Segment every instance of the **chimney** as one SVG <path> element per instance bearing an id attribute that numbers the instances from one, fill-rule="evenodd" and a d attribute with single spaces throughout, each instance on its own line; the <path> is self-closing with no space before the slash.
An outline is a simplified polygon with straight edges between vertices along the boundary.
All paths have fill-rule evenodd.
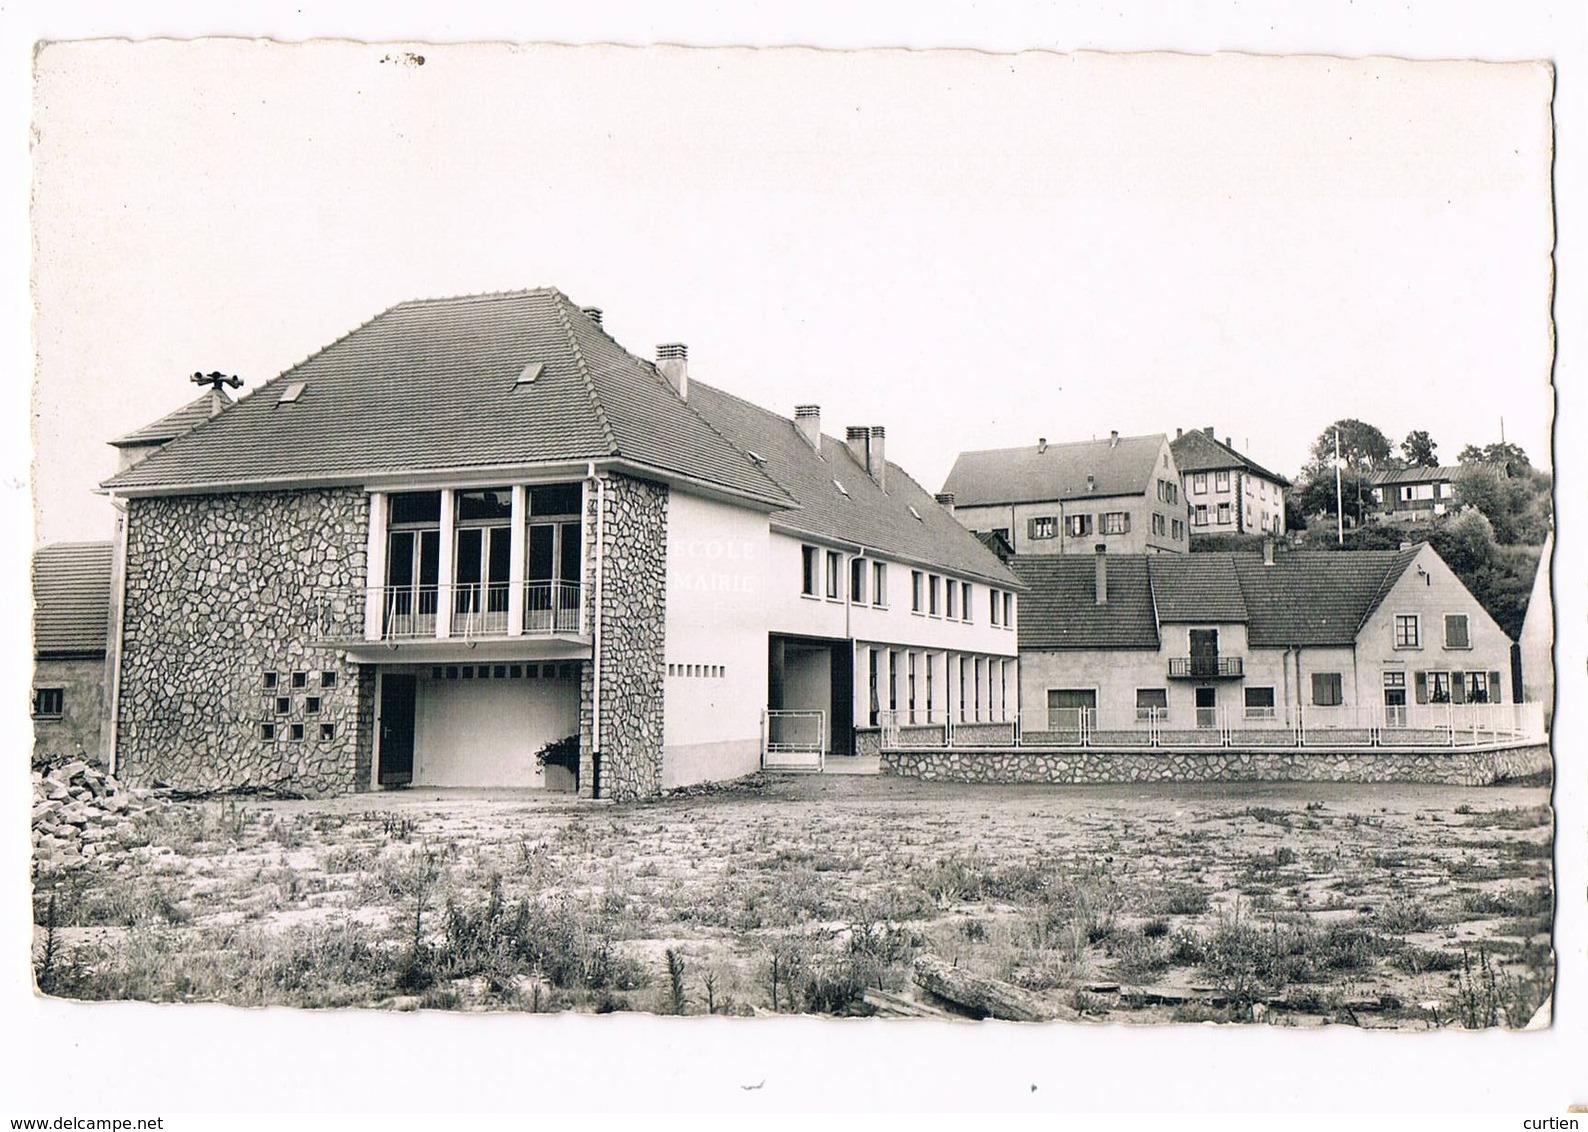
<path id="1" fill-rule="evenodd" d="M 875 425 L 870 428 L 869 434 L 867 467 L 870 474 L 879 487 L 886 491 L 886 486 L 885 426 Z"/>
<path id="2" fill-rule="evenodd" d="M 1203 430 L 1205 435 L 1210 438 L 1214 438 L 1214 426 L 1205 426 Z"/>
<path id="3" fill-rule="evenodd" d="M 858 464 L 869 471 L 868 461 L 869 453 L 870 429 L 865 426 L 848 426 L 846 430 L 846 444 Z"/>
<path id="4" fill-rule="evenodd" d="M 1038 439 L 1037 451 L 1039 455 L 1044 454 L 1047 448 L 1047 439 L 1044 437 Z"/>
<path id="5" fill-rule="evenodd" d="M 1096 605 L 1107 605 L 1107 573 L 1106 544 L 1096 544 L 1095 551 Z"/>
<path id="6" fill-rule="evenodd" d="M 682 399 L 688 400 L 688 373 L 687 364 L 688 352 L 687 345 L 682 343 L 666 343 L 657 345 L 657 368 L 674 388 Z"/>
<path id="7" fill-rule="evenodd" d="M 1273 538 L 1265 538 L 1263 541 L 1263 563 L 1265 567 L 1270 567 L 1274 565 L 1275 555 L 1275 544 Z"/>
<path id="8" fill-rule="evenodd" d="M 1224 442 L 1226 447 L 1233 447 L 1232 442 L 1232 437 L 1226 435 Z"/>
<path id="9" fill-rule="evenodd" d="M 795 426 L 800 435 L 815 451 L 820 452 L 821 438 L 821 422 L 820 407 L 816 405 L 797 405 L 795 409 Z"/>
<path id="10" fill-rule="evenodd" d="M 1110 437 L 1110 448 L 1116 448 L 1119 441 L 1119 434 L 1117 430 L 1111 430 Z"/>
<path id="11" fill-rule="evenodd" d="M 1176 439 L 1182 438 L 1183 434 L 1183 429 L 1177 426 L 1176 433 Z"/>
<path id="12" fill-rule="evenodd" d="M 603 325 L 603 312 L 600 307 L 588 307 L 582 308 L 582 313 L 599 327 Z"/>
<path id="13" fill-rule="evenodd" d="M 955 494 L 951 492 L 941 492 L 936 494 L 934 498 L 938 504 L 946 508 L 952 513 L 955 507 Z"/>

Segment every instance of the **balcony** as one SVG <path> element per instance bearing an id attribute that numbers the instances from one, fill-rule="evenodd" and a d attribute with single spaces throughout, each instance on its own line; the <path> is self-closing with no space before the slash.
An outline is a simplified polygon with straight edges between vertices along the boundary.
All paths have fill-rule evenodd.
<path id="1" fill-rule="evenodd" d="M 1171 657 L 1168 663 L 1168 678 L 1173 679 L 1235 679 L 1244 676 L 1243 658 L 1236 657 L 1203 656 Z"/>
<path id="2" fill-rule="evenodd" d="M 368 634 L 369 639 L 386 641 L 471 640 L 515 637 L 542 637 L 580 635 L 583 617 L 582 587 L 577 583 L 540 581 L 524 583 L 516 603 L 509 583 L 372 587 L 369 611 L 379 610 L 378 632 Z"/>

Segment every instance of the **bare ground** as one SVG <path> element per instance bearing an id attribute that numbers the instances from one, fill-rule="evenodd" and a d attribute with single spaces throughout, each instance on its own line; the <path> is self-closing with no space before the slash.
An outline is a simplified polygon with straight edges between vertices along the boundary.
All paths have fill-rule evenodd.
<path id="1" fill-rule="evenodd" d="M 1058 1016 L 1124 1022 L 1224 1020 L 1408 1028 L 1529 1024 L 1553 983 L 1551 817 L 1548 786 L 1473 788 L 1399 785 L 1253 784 L 1058 787 L 941 785 L 888 778 L 769 778 L 642 803 L 614 805 L 524 793 L 415 790 L 310 802 L 232 800 L 168 804 L 133 818 L 135 830 L 85 868 L 37 873 L 35 967 L 42 990 L 70 997 L 394 1008 L 866 1013 L 907 1001 L 947 1009 L 911 983 L 911 962 L 925 953 L 1032 992 Z"/>

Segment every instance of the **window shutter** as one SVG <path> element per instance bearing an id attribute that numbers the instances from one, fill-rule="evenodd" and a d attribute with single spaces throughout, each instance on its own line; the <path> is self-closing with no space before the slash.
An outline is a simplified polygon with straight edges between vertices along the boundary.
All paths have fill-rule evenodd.
<path id="1" fill-rule="evenodd" d="M 1500 681 L 1502 675 L 1497 671 L 1490 671 L 1489 676 L 1489 703 L 1504 703 L 1505 699 Z"/>
<path id="2" fill-rule="evenodd" d="M 1036 532 L 1037 528 L 1037 520 L 1031 517 L 1028 521 L 1028 539 L 1035 539 L 1037 536 Z"/>
<path id="3" fill-rule="evenodd" d="M 1420 671 L 1415 673 L 1415 699 L 1418 704 L 1425 704 L 1429 702 L 1427 673 Z"/>
<path id="4" fill-rule="evenodd" d="M 1456 704 L 1465 703 L 1465 672 L 1453 672 L 1451 676 L 1452 692 L 1452 702 Z"/>
<path id="5" fill-rule="evenodd" d="M 1123 524 L 1122 533 L 1129 533 L 1131 528 L 1131 516 L 1129 512 L 1125 512 L 1123 515 Z"/>

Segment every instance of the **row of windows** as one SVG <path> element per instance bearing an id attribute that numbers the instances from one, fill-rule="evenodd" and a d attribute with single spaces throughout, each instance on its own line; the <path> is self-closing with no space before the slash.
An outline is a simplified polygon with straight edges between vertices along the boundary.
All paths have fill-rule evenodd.
<path id="1" fill-rule="evenodd" d="M 1010 660 L 969 656 L 949 656 L 942 666 L 936 653 L 870 648 L 869 653 L 869 722 L 873 727 L 879 724 L 881 710 L 895 713 L 896 723 L 929 723 L 946 721 L 950 715 L 948 698 L 952 687 L 957 686 L 957 719 L 962 722 L 1007 718 L 1009 691 L 1015 685 L 1009 674 Z"/>
<path id="2" fill-rule="evenodd" d="M 1064 516 L 1064 532 L 1069 537 L 1084 537 L 1096 533 L 1118 535 L 1130 533 L 1131 527 L 1131 513 L 1122 511 L 1097 514 L 1077 513 Z M 1058 516 L 1033 517 L 1028 523 L 1028 536 L 1034 540 L 1057 538 Z"/>
<path id="3" fill-rule="evenodd" d="M 973 584 L 918 570 L 911 570 L 911 608 L 914 613 L 969 623 L 973 622 Z M 843 552 L 804 545 L 802 549 L 802 596 L 837 601 L 843 600 Z M 856 556 L 850 559 L 848 600 L 856 605 L 868 605 L 880 609 L 888 609 L 888 563 Z M 1013 627 L 1013 594 L 989 588 L 990 624 Z"/>
<path id="4" fill-rule="evenodd" d="M 1415 703 L 1474 703 L 1503 702 L 1503 687 L 1499 671 L 1456 671 L 1432 670 L 1411 673 Z M 1385 672 L 1385 703 L 1391 705 L 1405 705 L 1407 674 L 1403 672 Z"/>
<path id="5" fill-rule="evenodd" d="M 1160 501 L 1165 503 L 1172 504 L 1177 503 L 1179 496 L 1179 487 L 1173 480 L 1158 479 L 1157 484 L 1157 494 Z"/>
<path id="6" fill-rule="evenodd" d="M 265 722 L 260 724 L 260 738 L 264 741 L 274 741 L 281 738 L 290 741 L 304 741 L 309 733 L 304 723 L 292 723 L 283 727 L 274 722 Z M 321 741 L 329 741 L 334 739 L 336 734 L 336 725 L 332 723 L 321 723 L 318 727 L 318 736 Z"/>
<path id="7" fill-rule="evenodd" d="M 275 715 L 288 715 L 293 714 L 294 697 L 289 696 L 276 696 L 273 704 Z M 303 697 L 303 714 L 314 715 L 320 714 L 322 707 L 322 697 L 315 695 Z"/>
<path id="8" fill-rule="evenodd" d="M 1280 496 L 1281 489 L 1258 477 L 1249 475 L 1245 477 L 1245 492 L 1249 495 L 1254 493 L 1268 499 L 1271 489 L 1275 498 Z M 1205 494 L 1209 489 L 1209 473 L 1192 473 L 1190 490 L 1192 494 Z M 1231 473 L 1227 470 L 1212 473 L 1213 482 L 1212 487 L 1215 492 L 1228 492 L 1231 485 Z"/>
<path id="9" fill-rule="evenodd" d="M 318 686 L 324 690 L 337 686 L 338 674 L 332 670 L 321 670 L 317 674 L 306 671 L 291 671 L 287 677 L 293 690 L 301 690 L 309 687 L 311 678 L 317 676 Z M 282 686 L 281 672 L 267 669 L 263 674 L 262 683 L 264 691 L 273 691 Z"/>
<path id="10" fill-rule="evenodd" d="M 1160 513 L 1154 512 L 1152 516 L 1152 534 L 1161 537 L 1171 537 L 1177 541 L 1184 538 L 1186 528 L 1184 522 L 1177 518 L 1168 520 Z"/>
<path id="11" fill-rule="evenodd" d="M 669 663 L 668 668 L 668 676 L 710 678 L 717 679 L 724 678 L 726 674 L 726 668 L 722 665 L 696 664 L 677 664 Z"/>
<path id="12" fill-rule="evenodd" d="M 544 680 L 577 678 L 580 666 L 576 663 L 555 663 L 535 664 L 526 664 L 437 665 L 432 667 L 430 674 L 431 680 L 539 679 Z"/>
<path id="13" fill-rule="evenodd" d="M 1394 616 L 1394 644 L 1397 649 L 1417 649 L 1422 647 L 1421 614 L 1404 614 Z M 1471 649 L 1469 621 L 1466 614 L 1447 614 L 1443 616 L 1444 632 L 1444 647 L 1448 649 Z"/>

